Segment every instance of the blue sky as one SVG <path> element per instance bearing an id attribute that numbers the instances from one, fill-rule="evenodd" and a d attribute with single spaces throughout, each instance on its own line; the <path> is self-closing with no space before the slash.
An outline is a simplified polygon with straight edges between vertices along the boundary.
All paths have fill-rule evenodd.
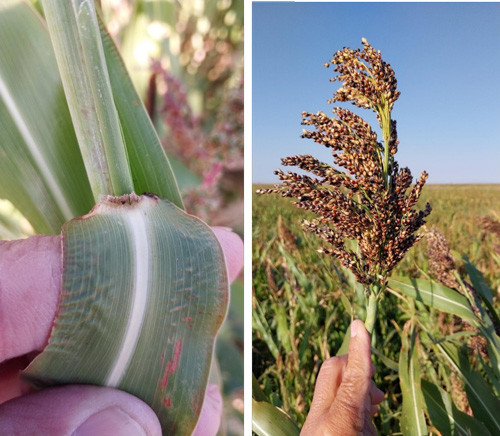
<path id="1" fill-rule="evenodd" d="M 374 48 L 381 50 L 383 59 L 391 64 L 395 71 L 401 96 L 395 104 L 392 116 L 398 121 L 399 151 L 396 157 L 401 166 L 408 166 L 416 178 L 424 168 L 430 175 L 428 183 L 500 183 L 500 3 L 286 3 L 254 2 L 252 10 L 252 113 L 253 183 L 270 183 L 278 181 L 272 172 L 280 166 L 280 157 L 307 153 L 331 163 L 331 156 L 327 149 L 309 139 L 301 139 L 301 114 L 303 110 L 316 113 L 319 109 L 330 115 L 333 106 L 326 103 L 339 85 L 328 81 L 334 74 L 332 67 L 326 68 L 322 65 L 331 59 L 335 52 L 345 46 L 353 48 L 361 47 L 361 38 L 365 37 Z M 338 104 L 354 110 L 378 128 L 370 111 L 356 111 L 353 105 Z"/>

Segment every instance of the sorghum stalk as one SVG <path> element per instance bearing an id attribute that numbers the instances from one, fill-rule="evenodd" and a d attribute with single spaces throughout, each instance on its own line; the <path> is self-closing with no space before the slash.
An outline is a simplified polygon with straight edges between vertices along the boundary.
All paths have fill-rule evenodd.
<path id="1" fill-rule="evenodd" d="M 368 299 L 367 314 L 365 322 L 365 326 L 371 337 L 373 333 L 376 317 L 378 300 L 378 296 L 374 292 L 370 292 Z"/>
<path id="2" fill-rule="evenodd" d="M 421 212 L 414 209 L 428 174 L 423 172 L 416 184 L 412 187 L 412 175 L 408 168 L 400 168 L 394 158 L 398 144 L 396 122 L 391 117 L 392 108 L 400 93 L 396 90 L 397 82 L 391 66 L 382 60 L 381 55 L 363 38 L 363 50 L 346 48 L 337 52 L 326 66 L 335 65 L 334 70 L 339 74 L 330 81 L 341 81 L 342 85 L 329 102 L 350 102 L 359 107 L 374 110 L 382 133 L 383 144 L 377 140 L 377 135 L 363 118 L 346 109 L 337 107 L 332 110 L 336 117 L 329 117 L 322 112 L 314 114 L 303 112 L 303 125 L 313 126 L 314 130 L 303 130 L 303 136 L 332 149 L 333 166 L 319 161 L 310 155 L 293 156 L 282 159 L 283 166 L 296 166 L 310 173 L 315 177 L 279 170 L 275 171 L 283 183 L 271 189 L 262 189 L 258 193 L 278 193 L 285 197 L 295 197 L 297 206 L 315 213 L 317 217 L 311 221 L 303 221 L 303 228 L 325 240 L 329 244 L 318 251 L 337 257 L 345 267 L 350 269 L 366 290 L 367 304 L 366 328 L 372 334 L 375 324 L 378 300 L 386 288 L 386 282 L 392 270 L 412 245 L 422 237 L 415 233 L 425 223 L 424 219 L 431 211 L 429 203 Z M 357 246 L 356 250 L 351 249 L 354 241 Z"/>

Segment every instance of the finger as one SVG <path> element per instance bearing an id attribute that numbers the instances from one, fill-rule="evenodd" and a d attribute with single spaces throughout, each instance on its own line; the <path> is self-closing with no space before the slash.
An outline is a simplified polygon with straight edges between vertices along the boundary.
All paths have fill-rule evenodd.
<path id="1" fill-rule="evenodd" d="M 355 319 L 351 326 L 351 335 L 347 362 L 343 377 L 334 402 L 331 408 L 331 417 L 337 416 L 345 422 L 347 428 L 352 428 L 358 431 L 362 431 L 364 427 L 364 421 L 370 405 L 369 393 L 371 385 L 371 362 L 370 337 L 361 321 Z"/>
<path id="2" fill-rule="evenodd" d="M 162 434 L 158 419 L 154 413 L 145 403 L 131 395 L 115 389 L 92 386 L 74 385 L 47 389 L 36 393 L 13 399 L 0 407 L 0 434 L 15 434 L 19 436 L 37 435 L 65 436 L 69 435 L 76 436 L 120 436 L 139 435 L 158 436 Z"/>
<path id="3" fill-rule="evenodd" d="M 0 361 L 23 355 L 34 350 L 41 350 L 47 342 L 55 315 L 59 297 L 62 270 L 61 247 L 61 240 L 59 236 L 42 236 L 38 235 L 27 239 L 18 241 L 3 241 L 0 245 Z"/>
<path id="4" fill-rule="evenodd" d="M 224 251 L 228 272 L 230 282 L 234 281 L 240 272 L 243 266 L 244 255 L 243 242 L 240 237 L 229 228 L 225 227 L 220 227 L 214 226 L 212 229 L 217 237 Z"/>
<path id="5" fill-rule="evenodd" d="M 364 436 L 377 436 L 377 433 L 373 424 L 372 420 L 372 416 L 368 413 L 366 413 L 364 419 L 364 424 L 362 434 Z"/>
<path id="6" fill-rule="evenodd" d="M 10 359 L 0 364 L 0 404 L 18 396 L 28 393 L 31 389 L 29 385 L 21 379 L 21 371 L 30 363 L 26 355 L 12 359 Z"/>
<path id="7" fill-rule="evenodd" d="M 372 381 L 370 389 L 371 405 L 376 405 L 380 403 L 384 400 L 385 396 L 384 392 L 379 389 Z"/>
<path id="8" fill-rule="evenodd" d="M 379 409 L 379 406 L 377 405 L 371 405 L 370 408 L 369 413 L 370 411 L 370 415 L 372 418 L 378 413 Z"/>
<path id="9" fill-rule="evenodd" d="M 221 394 L 217 385 L 209 383 L 205 394 L 205 398 L 201 412 L 200 417 L 192 436 L 215 436 L 217 433 L 220 425 L 223 405 Z"/>
<path id="10" fill-rule="evenodd" d="M 342 375 L 347 362 L 347 355 L 333 357 L 325 361 L 322 365 L 316 381 L 315 388 L 310 413 L 317 414 L 321 414 L 329 410 L 337 394 L 337 391 L 342 379 Z"/>

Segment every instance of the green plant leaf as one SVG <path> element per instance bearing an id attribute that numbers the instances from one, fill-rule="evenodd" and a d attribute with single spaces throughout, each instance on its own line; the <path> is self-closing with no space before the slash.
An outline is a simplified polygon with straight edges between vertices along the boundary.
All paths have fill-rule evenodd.
<path id="1" fill-rule="evenodd" d="M 382 363 L 388 368 L 397 373 L 399 369 L 399 367 L 398 363 L 384 355 L 383 353 L 376 349 L 372 347 L 371 352 L 379 358 Z"/>
<path id="2" fill-rule="evenodd" d="M 404 277 L 395 277 L 388 280 L 389 287 L 400 291 L 406 295 L 429 306 L 442 311 L 456 315 L 464 319 L 476 322 L 478 321 L 465 297 L 461 295 L 456 291 L 445 286 L 432 281 L 411 279 Z"/>
<path id="3" fill-rule="evenodd" d="M 286 413 L 266 401 L 259 402 L 252 398 L 252 430 L 259 436 L 299 436 L 300 432 L 297 426 Z"/>
<path id="4" fill-rule="evenodd" d="M 402 333 L 402 345 L 399 363 L 399 373 L 401 390 L 403 398 L 402 414 L 401 419 L 401 430 L 404 436 L 422 436 L 428 434 L 424 414 L 424 405 L 420 383 L 420 368 L 418 360 L 418 348 L 417 333 L 410 320 L 406 323 Z"/>
<path id="5" fill-rule="evenodd" d="M 268 398 L 267 397 L 260 387 L 260 386 L 254 374 L 252 372 L 252 398 L 253 398 L 258 402 L 269 402 Z"/>
<path id="6" fill-rule="evenodd" d="M 65 221 L 87 212 L 94 205 L 92 194 L 79 149 L 60 79 L 52 46 L 46 29 L 38 13 L 26 2 L 19 0 L 0 1 L 0 198 L 7 198 L 25 216 L 38 233 L 57 234 Z"/>
<path id="7" fill-rule="evenodd" d="M 279 353 L 277 344 L 275 343 L 271 329 L 268 324 L 263 310 L 258 302 L 255 302 L 255 308 L 252 312 L 253 328 L 260 333 L 262 339 L 269 349 L 274 358 L 277 359 Z"/>
<path id="8" fill-rule="evenodd" d="M 24 373 L 37 386 L 80 383 L 115 387 L 131 393 L 149 404 L 159 417 L 164 434 L 170 436 L 191 434 L 202 407 L 216 335 L 227 311 L 228 297 L 228 279 L 224 256 L 215 234 L 205 223 L 181 210 L 166 199 L 133 195 L 121 197 L 106 197 L 88 214 L 65 223 L 63 230 L 63 273 L 60 305 L 48 345 Z"/>
<path id="9" fill-rule="evenodd" d="M 19 211 L 15 209 L 11 202 L 7 200 L 0 200 L 0 239 L 20 239 L 32 235 L 33 231 L 29 224 Z"/>
<path id="10" fill-rule="evenodd" d="M 117 49 L 102 23 L 97 17 L 91 1 L 56 2 L 48 0 L 45 9 L 49 29 L 54 29 L 52 37 L 55 45 L 60 69 L 87 171 L 96 202 L 102 194 L 120 195 L 134 191 L 138 193 L 150 192 L 167 199 L 183 209 L 182 201 L 173 171 L 143 104 L 132 83 Z"/>
<path id="11" fill-rule="evenodd" d="M 474 414 L 475 418 L 479 420 L 487 427 L 491 434 L 500 434 L 500 417 L 498 413 L 500 409 L 500 400 L 496 398 L 490 385 L 488 385 L 480 373 L 472 369 L 465 354 L 460 352 L 456 347 L 449 343 L 445 342 L 435 342 L 436 347 L 451 365 L 460 375 L 463 378 L 468 399 Z"/>
<path id="12" fill-rule="evenodd" d="M 465 267 L 468 274 L 475 289 L 480 293 L 481 297 L 487 301 L 491 306 L 493 303 L 492 294 L 484 279 L 483 275 L 481 273 L 470 261 L 468 257 L 464 255 L 462 258 L 465 263 Z"/>
<path id="13" fill-rule="evenodd" d="M 339 356 L 348 353 L 350 341 L 350 330 L 351 328 L 350 323 L 345 334 L 341 345 L 338 350 L 337 350 L 335 355 Z"/>
<path id="14" fill-rule="evenodd" d="M 87 173 L 96 203 L 104 195 L 123 195 L 134 191 L 128 159 L 117 110 L 115 106 L 95 9 L 93 0 L 70 0 L 66 1 L 42 0 L 43 9 L 69 107 Z"/>
<path id="15" fill-rule="evenodd" d="M 140 97 L 134 87 L 117 49 L 102 23 L 100 21 L 100 30 L 115 103 L 117 109 L 126 146 L 133 179 L 134 188 L 137 193 L 149 192 L 171 201 L 179 207 L 184 208 L 176 180 L 169 161 Z"/>
<path id="16" fill-rule="evenodd" d="M 432 383 L 426 380 L 421 380 L 421 384 L 427 412 L 433 425 L 439 430 L 442 435 L 457 436 L 468 436 L 479 435 L 490 436 L 491 434 L 483 424 L 476 419 L 457 409 L 450 397 L 444 390 Z"/>
<path id="17" fill-rule="evenodd" d="M 490 359 L 491 367 L 485 359 L 478 353 L 478 358 L 481 362 L 481 366 L 485 373 L 489 378 L 494 389 L 496 395 L 500 398 L 500 380 L 499 363 L 497 359 L 496 353 L 491 349 L 491 345 L 489 342 L 487 345 L 488 356 Z"/>

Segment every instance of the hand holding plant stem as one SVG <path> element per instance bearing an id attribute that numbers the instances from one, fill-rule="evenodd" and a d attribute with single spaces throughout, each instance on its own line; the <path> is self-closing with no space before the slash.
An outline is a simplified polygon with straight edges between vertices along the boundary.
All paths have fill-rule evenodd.
<path id="1" fill-rule="evenodd" d="M 303 220 L 303 228 L 325 240 L 330 245 L 318 251 L 338 258 L 344 266 L 353 272 L 357 280 L 365 286 L 367 299 L 367 316 L 365 322 L 368 332 L 372 335 L 375 324 L 378 300 L 385 289 L 389 274 L 411 246 L 422 237 L 415 233 L 425 223 L 424 219 L 430 212 L 432 207 L 428 203 L 423 211 L 414 210 L 428 175 L 424 172 L 412 188 L 412 175 L 408 168 L 400 168 L 394 157 L 397 151 L 398 141 L 396 123 L 391 117 L 392 108 L 400 94 L 394 72 L 389 64 L 382 60 L 380 51 L 375 51 L 363 37 L 363 50 L 346 48 L 338 51 L 326 66 L 335 65 L 334 70 L 339 74 L 330 81 L 344 82 L 329 102 L 351 102 L 358 107 L 374 110 L 382 132 L 383 143 L 378 142 L 376 134 L 368 123 L 356 114 L 346 109 L 337 107 L 332 110 L 337 117 L 331 118 L 320 112 L 314 114 L 303 112 L 303 125 L 315 127 L 310 131 L 303 129 L 303 136 L 332 149 L 334 166 L 319 161 L 310 155 L 299 155 L 281 159 L 284 166 L 295 166 L 312 173 L 315 177 L 277 170 L 276 174 L 283 183 L 271 189 L 263 189 L 258 193 L 278 193 L 285 197 L 295 197 L 297 206 L 315 213 L 319 216 L 311 221 Z"/>

